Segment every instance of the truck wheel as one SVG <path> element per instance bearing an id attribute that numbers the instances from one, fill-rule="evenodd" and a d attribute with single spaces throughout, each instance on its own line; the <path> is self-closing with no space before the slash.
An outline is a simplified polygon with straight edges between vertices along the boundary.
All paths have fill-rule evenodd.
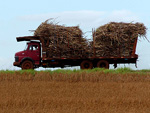
<path id="1" fill-rule="evenodd" d="M 28 60 L 25 60 L 22 64 L 21 66 L 22 70 L 31 69 L 35 68 L 34 67 L 32 62 Z"/>
<path id="2" fill-rule="evenodd" d="M 91 61 L 85 60 L 81 63 L 80 68 L 83 69 L 92 69 L 93 67 L 93 63 Z"/>
<path id="3" fill-rule="evenodd" d="M 105 60 L 100 60 L 97 64 L 98 69 L 99 68 L 102 68 L 109 69 L 109 62 Z"/>

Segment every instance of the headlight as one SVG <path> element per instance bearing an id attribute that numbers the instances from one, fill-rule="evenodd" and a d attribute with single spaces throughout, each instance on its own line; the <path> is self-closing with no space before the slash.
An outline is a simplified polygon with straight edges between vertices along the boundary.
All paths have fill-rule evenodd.
<path id="1" fill-rule="evenodd" d="M 19 57 L 17 56 L 15 56 L 15 62 L 19 62 Z"/>

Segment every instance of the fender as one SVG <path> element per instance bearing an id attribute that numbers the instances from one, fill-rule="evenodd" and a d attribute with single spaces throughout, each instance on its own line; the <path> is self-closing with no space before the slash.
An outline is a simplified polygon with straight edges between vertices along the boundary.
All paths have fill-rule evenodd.
<path id="1" fill-rule="evenodd" d="M 29 57 L 26 57 L 21 60 L 21 65 L 25 60 L 29 60 L 33 62 L 34 65 L 34 60 L 33 59 Z"/>

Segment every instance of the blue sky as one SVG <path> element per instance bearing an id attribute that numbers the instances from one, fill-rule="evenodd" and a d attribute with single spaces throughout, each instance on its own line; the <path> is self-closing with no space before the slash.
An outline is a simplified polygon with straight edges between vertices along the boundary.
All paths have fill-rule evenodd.
<path id="1" fill-rule="evenodd" d="M 15 52 L 23 50 L 25 46 L 25 42 L 17 43 L 16 41 L 16 37 L 21 36 L 34 35 L 28 30 L 35 30 L 39 25 L 42 22 L 49 18 L 57 18 L 55 21 L 68 26 L 73 26 L 80 25 L 80 28 L 85 32 L 90 31 L 94 28 L 112 21 L 121 22 L 119 21 L 128 22 L 141 22 L 145 24 L 147 28 L 149 28 L 150 22 L 150 6 L 149 8 L 150 0 L 122 0 L 124 1 L 118 0 L 77 0 L 73 1 L 69 0 L 43 0 L 39 1 L 35 0 L 24 0 L 26 1 L 15 0 L 11 1 L 9 0 L 1 1 L 0 2 L 0 32 L 1 30 L 0 37 L 0 69 L 19 69 L 14 67 L 13 66 L 14 56 Z M 137 52 L 136 52 L 139 56 L 138 69 L 150 69 L 150 62 L 149 58 L 150 54 L 150 44 L 145 40 L 141 39 L 138 41 Z M 150 35 L 149 30 L 147 32 L 147 38 L 149 39 Z M 85 35 L 89 38 L 91 37 L 90 32 Z M 134 68 L 134 65 L 125 65 L 128 67 Z"/>

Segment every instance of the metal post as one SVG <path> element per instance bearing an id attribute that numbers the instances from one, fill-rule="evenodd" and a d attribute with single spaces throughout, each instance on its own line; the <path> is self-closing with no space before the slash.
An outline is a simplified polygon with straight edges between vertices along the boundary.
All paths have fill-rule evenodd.
<path id="1" fill-rule="evenodd" d="M 93 41 L 93 47 L 94 53 L 94 57 L 96 57 L 96 53 L 95 46 L 95 30 L 92 29 Z"/>
<path id="2" fill-rule="evenodd" d="M 135 56 L 136 49 L 137 43 L 138 38 L 137 38 L 134 43 L 134 45 L 132 55 Z"/>

